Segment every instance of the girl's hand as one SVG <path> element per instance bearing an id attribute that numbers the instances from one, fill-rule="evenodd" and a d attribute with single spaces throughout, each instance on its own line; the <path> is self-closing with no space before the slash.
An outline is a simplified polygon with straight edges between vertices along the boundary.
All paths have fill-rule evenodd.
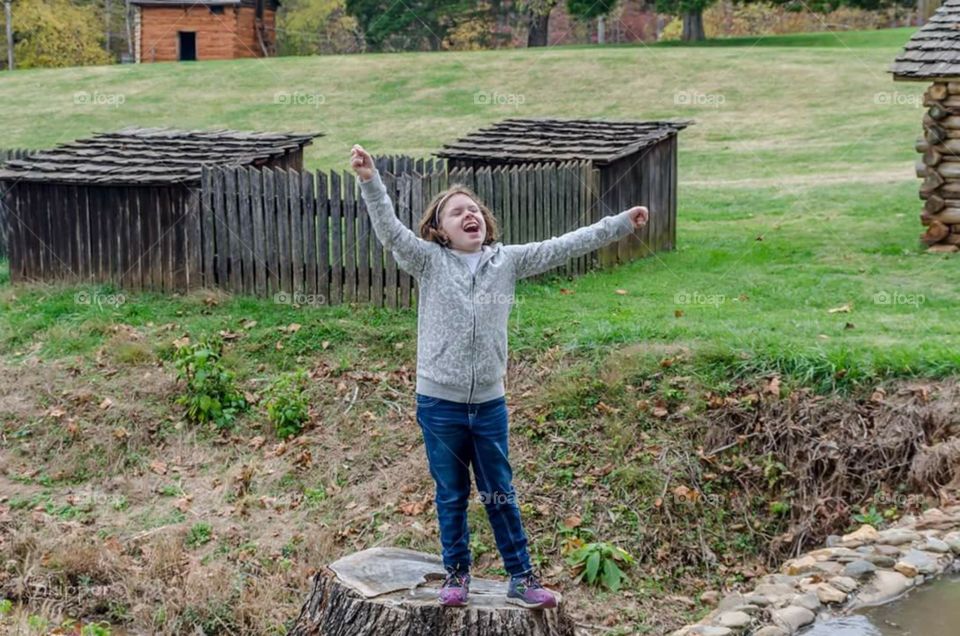
<path id="1" fill-rule="evenodd" d="M 355 144 L 352 148 L 351 153 L 351 167 L 363 182 L 371 179 L 375 171 L 375 167 L 371 155 L 364 150 L 359 144 Z"/>
<path id="2" fill-rule="evenodd" d="M 641 206 L 636 206 L 628 210 L 629 216 L 634 225 L 634 227 L 638 229 L 643 227 L 648 222 L 649 216 L 648 208 Z"/>

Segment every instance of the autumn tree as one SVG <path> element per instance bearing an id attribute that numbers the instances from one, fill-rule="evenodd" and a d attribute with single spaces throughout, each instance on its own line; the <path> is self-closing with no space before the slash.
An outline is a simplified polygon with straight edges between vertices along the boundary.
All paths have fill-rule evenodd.
<path id="1" fill-rule="evenodd" d="M 21 68 L 38 67 L 61 67 L 110 63 L 110 58 L 103 47 L 104 29 L 97 13 L 89 11 L 66 0 L 16 0 L 13 4 L 13 27 L 14 51 L 17 66 Z"/>
<path id="2" fill-rule="evenodd" d="M 304 55 L 348 52 L 357 49 L 360 36 L 357 19 L 347 13 L 345 0 L 284 0 L 277 17 L 278 47 L 281 55 Z"/>

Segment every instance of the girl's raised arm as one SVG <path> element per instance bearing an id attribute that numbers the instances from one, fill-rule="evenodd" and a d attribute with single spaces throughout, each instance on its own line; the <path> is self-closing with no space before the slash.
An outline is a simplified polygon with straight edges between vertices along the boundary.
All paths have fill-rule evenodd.
<path id="1" fill-rule="evenodd" d="M 366 205 L 375 234 L 385 249 L 390 250 L 401 268 L 419 280 L 423 273 L 429 260 L 429 250 L 433 244 L 418 237 L 397 218 L 394 207 L 370 155 L 360 145 L 354 145 L 351 154 L 351 166 L 358 175 L 362 197 Z"/>
<path id="2" fill-rule="evenodd" d="M 503 250 L 514 259 L 515 276 L 519 279 L 535 275 L 564 264 L 568 258 L 580 256 L 626 236 L 646 223 L 648 216 L 647 208 L 638 206 L 614 215 L 608 216 L 595 223 L 547 240 L 525 244 L 504 246 Z"/>

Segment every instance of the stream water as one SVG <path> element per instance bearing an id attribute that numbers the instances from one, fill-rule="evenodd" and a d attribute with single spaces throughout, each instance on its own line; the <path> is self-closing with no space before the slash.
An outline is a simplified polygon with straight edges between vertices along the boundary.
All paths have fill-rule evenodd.
<path id="1" fill-rule="evenodd" d="M 865 609 L 855 614 L 823 619 L 814 624 L 812 628 L 802 632 L 802 636 L 952 636 L 960 634 L 960 575 L 952 575 L 923 585 L 896 601 L 880 607 Z"/>

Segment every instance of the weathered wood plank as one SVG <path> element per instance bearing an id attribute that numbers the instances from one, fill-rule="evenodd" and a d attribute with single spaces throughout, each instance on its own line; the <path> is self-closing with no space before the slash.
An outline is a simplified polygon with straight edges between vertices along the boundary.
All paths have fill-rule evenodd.
<path id="1" fill-rule="evenodd" d="M 288 192 L 290 223 L 289 227 L 291 252 L 292 288 L 291 290 L 295 298 L 301 298 L 304 292 L 305 285 L 304 264 L 304 245 L 301 193 L 302 189 L 300 173 L 291 169 L 288 173 Z"/>
<path id="2" fill-rule="evenodd" d="M 305 287 L 305 292 L 310 295 L 315 303 L 323 304 L 326 299 L 318 299 L 317 232 L 317 222 L 316 199 L 314 188 L 314 180 L 312 174 L 308 172 L 300 173 L 302 212 L 302 233 L 304 241 L 304 269 L 306 278 Z"/>
<path id="3" fill-rule="evenodd" d="M 264 224 L 263 177 L 263 170 L 253 169 L 249 172 L 250 190 L 251 217 L 253 248 L 254 295 L 266 298 L 269 294 L 269 283 L 267 277 L 266 237 Z"/>
<path id="4" fill-rule="evenodd" d="M 327 304 L 331 304 L 331 278 L 330 245 L 330 218 L 331 210 L 328 177 L 326 173 L 318 171 L 316 175 L 317 191 L 317 205 L 316 210 L 318 231 L 317 235 L 318 247 L 318 292 Z"/>
<path id="5" fill-rule="evenodd" d="M 229 289 L 228 268 L 228 238 L 227 233 L 228 219 L 225 189 L 225 171 L 219 167 L 212 170 L 213 180 L 213 188 L 212 207 L 214 218 L 216 287 L 223 289 Z"/>
<path id="6" fill-rule="evenodd" d="M 384 250 L 386 259 L 385 268 L 385 280 L 384 285 L 385 303 L 386 307 L 394 308 L 398 307 L 399 299 L 399 290 L 398 267 L 392 252 Z M 403 204 L 403 195 L 399 193 L 403 179 L 410 179 L 407 175 L 394 176 L 391 172 L 384 175 L 384 181 L 388 194 L 394 201 L 395 210 L 399 210 Z"/>
<path id="7" fill-rule="evenodd" d="M 237 206 L 238 224 L 234 231 L 237 236 L 239 247 L 238 270 L 240 281 L 240 289 L 246 294 L 252 294 L 254 289 L 253 260 L 253 238 L 252 207 L 250 197 L 250 172 L 244 165 L 235 169 L 236 174 L 237 196 L 238 208 Z"/>
<path id="8" fill-rule="evenodd" d="M 198 289 L 203 286 L 201 247 L 200 214 L 200 191 L 196 188 L 191 188 L 187 198 L 187 215 L 186 219 L 188 264 L 187 268 L 186 285 L 188 290 Z"/>
<path id="9" fill-rule="evenodd" d="M 163 206 L 162 231 L 164 284 L 164 291 L 169 292 L 175 291 L 175 270 L 177 266 L 176 257 L 176 237 L 179 194 L 171 192 L 170 188 L 161 188 Z"/>
<path id="10" fill-rule="evenodd" d="M 265 259 L 266 263 L 265 270 L 268 288 L 268 295 L 275 297 L 281 291 L 280 268 L 278 250 L 279 245 L 278 230 L 276 188 L 277 176 L 276 172 L 265 166 L 262 170 L 265 244 Z"/>
<path id="11" fill-rule="evenodd" d="M 201 177 L 201 204 L 200 215 L 203 286 L 213 289 L 216 285 L 215 276 L 215 247 L 214 236 L 215 230 L 214 207 L 214 189 L 212 172 L 207 166 L 203 166 Z"/>
<path id="12" fill-rule="evenodd" d="M 342 191 L 340 177 L 337 171 L 330 171 L 330 201 L 331 205 L 330 224 L 331 252 L 331 303 L 338 304 L 343 301 L 343 275 L 344 271 L 342 239 L 343 228 L 342 221 Z"/>
<path id="13" fill-rule="evenodd" d="M 344 197 L 343 202 L 344 252 L 343 256 L 344 270 L 343 302 L 354 302 L 357 298 L 357 287 L 356 212 L 354 195 L 355 191 L 355 182 L 352 174 L 344 171 L 342 176 Z"/>
<path id="14" fill-rule="evenodd" d="M 289 296 L 293 293 L 292 276 L 292 269 L 289 202 L 288 197 L 288 188 L 289 178 L 286 169 L 278 169 L 275 174 L 277 230 L 280 290 Z"/>
<path id="15" fill-rule="evenodd" d="M 241 258 L 241 245 L 239 225 L 239 203 L 237 179 L 237 169 L 228 167 L 224 172 L 225 176 L 225 187 L 227 218 L 226 230 L 228 250 L 227 254 L 229 289 L 232 293 L 241 294 L 243 289 Z"/>

